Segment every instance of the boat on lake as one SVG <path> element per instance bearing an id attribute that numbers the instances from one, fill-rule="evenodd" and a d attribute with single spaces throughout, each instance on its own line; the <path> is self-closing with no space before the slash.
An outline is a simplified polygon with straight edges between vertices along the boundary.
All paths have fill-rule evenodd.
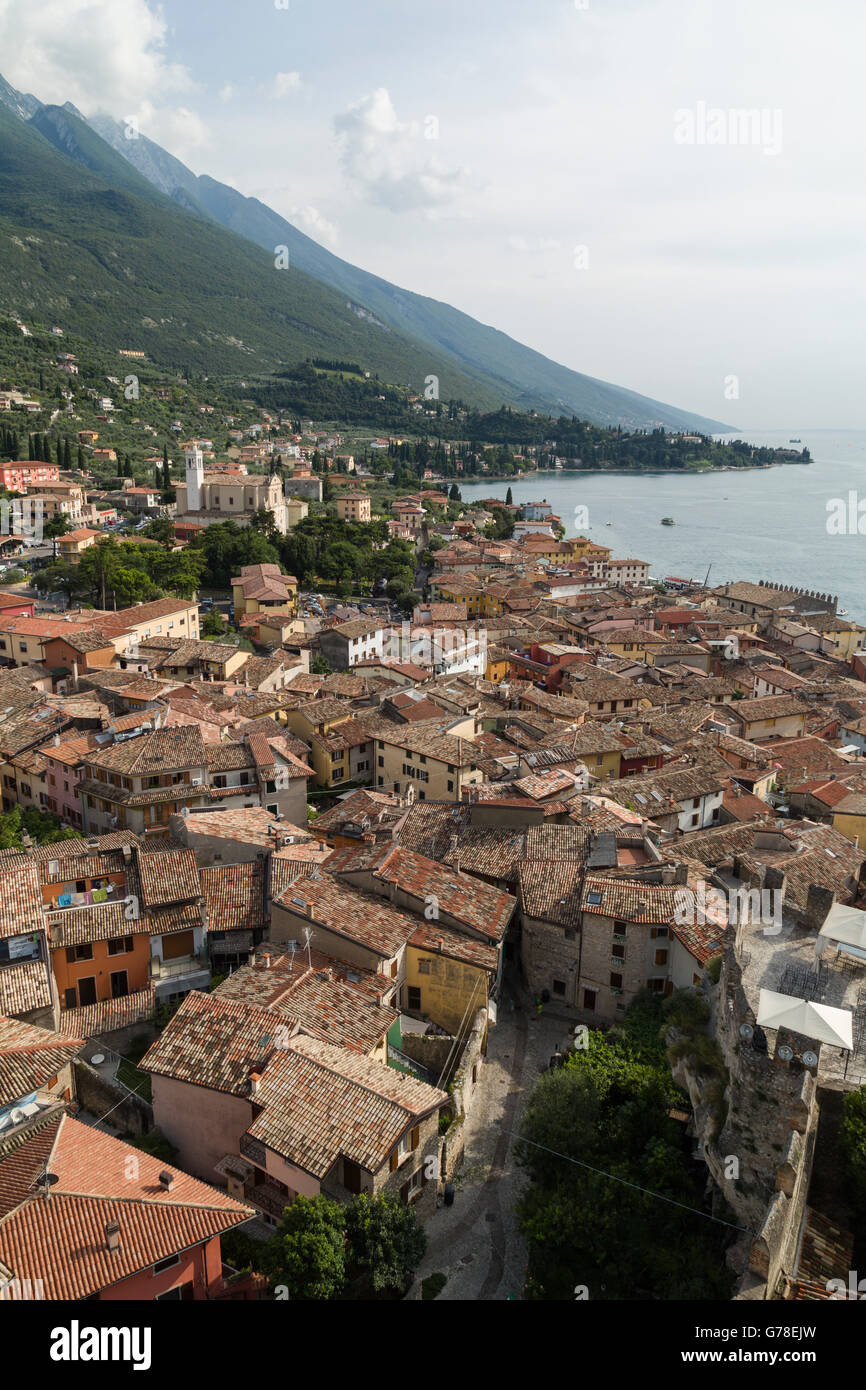
<path id="1" fill-rule="evenodd" d="M 676 524 L 673 518 L 669 517 L 666 517 L 661 520 L 661 524 L 665 526 L 672 526 Z"/>

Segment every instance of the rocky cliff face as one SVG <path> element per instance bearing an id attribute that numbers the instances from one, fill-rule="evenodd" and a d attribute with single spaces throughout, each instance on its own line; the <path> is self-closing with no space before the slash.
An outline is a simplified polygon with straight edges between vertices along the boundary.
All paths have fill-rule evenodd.
<path id="1" fill-rule="evenodd" d="M 753 1049 L 739 1034 L 742 1022 L 754 1022 L 741 986 L 741 970 L 732 941 L 726 949 L 719 984 L 712 989 L 713 1029 L 728 1075 L 720 1097 L 720 1076 L 686 1051 L 673 1062 L 672 1075 L 690 1097 L 696 1134 L 719 1198 L 729 1209 L 728 1218 L 745 1230 L 728 1254 L 729 1265 L 741 1277 L 736 1297 L 777 1298 L 780 1274 L 793 1271 L 799 1230 L 808 1192 L 817 1129 L 818 1111 L 816 1077 L 800 1065 L 782 1063 Z"/>

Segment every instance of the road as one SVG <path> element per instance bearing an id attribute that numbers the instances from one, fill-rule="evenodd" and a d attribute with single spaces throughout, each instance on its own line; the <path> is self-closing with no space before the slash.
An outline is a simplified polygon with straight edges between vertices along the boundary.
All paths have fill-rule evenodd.
<path id="1" fill-rule="evenodd" d="M 421 1280 L 436 1272 L 448 1278 L 437 1301 L 498 1301 L 522 1298 L 525 1279 L 526 1252 L 514 1209 L 521 1190 L 522 1174 L 514 1162 L 512 1134 L 518 1131 L 524 1108 L 540 1071 L 568 1034 L 568 1025 L 557 1019 L 511 1007 L 504 999 L 497 1026 L 490 1030 L 487 1058 L 466 1127 L 466 1147 L 462 1169 L 455 1180 L 456 1196 L 453 1207 L 440 1207 L 427 1223 L 428 1248 L 408 1298 L 421 1299 Z"/>

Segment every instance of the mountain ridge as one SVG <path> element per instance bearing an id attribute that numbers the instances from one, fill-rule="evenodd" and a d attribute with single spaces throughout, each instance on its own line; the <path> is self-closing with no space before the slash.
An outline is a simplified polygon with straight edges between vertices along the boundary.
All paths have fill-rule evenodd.
<path id="1" fill-rule="evenodd" d="M 287 246 L 292 269 L 341 297 L 354 322 L 380 332 L 399 335 L 418 390 L 429 374 L 439 375 L 441 392 L 483 406 L 499 404 L 555 416 L 574 415 L 600 425 L 620 425 L 627 429 L 663 427 L 711 432 L 727 428 L 722 422 L 664 404 L 633 391 L 566 368 L 445 302 L 402 289 L 337 257 L 264 204 L 206 175 L 197 175 L 143 134 L 129 139 L 123 126 L 103 114 L 85 119 L 70 102 L 59 108 L 18 93 L 0 76 L 0 104 L 49 141 L 59 153 L 127 193 L 147 200 L 144 185 L 173 206 L 273 255 L 276 247 Z M 358 354 L 357 335 L 350 334 L 345 344 L 334 343 L 326 350 L 342 357 Z M 395 380 L 406 380 L 398 366 Z M 371 357 L 367 365 L 380 367 Z"/>

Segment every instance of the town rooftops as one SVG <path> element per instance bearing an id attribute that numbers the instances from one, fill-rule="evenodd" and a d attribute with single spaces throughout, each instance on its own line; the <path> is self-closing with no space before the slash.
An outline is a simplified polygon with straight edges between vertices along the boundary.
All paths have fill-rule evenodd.
<path id="1" fill-rule="evenodd" d="M 262 1077 L 256 1100 L 264 1108 L 248 1130 L 249 1135 L 318 1179 L 323 1179 L 341 1156 L 370 1172 L 377 1172 L 408 1128 L 446 1103 L 446 1093 L 351 1051 L 300 1034 L 289 1039 L 285 1049 L 276 1054 Z"/>
<path id="2" fill-rule="evenodd" d="M 95 767 L 133 777 L 156 776 L 175 770 L 203 767 L 205 763 L 205 745 L 198 727 L 185 726 L 177 728 L 163 728 L 106 748 L 98 753 L 89 755 L 87 761 Z"/>
<path id="3" fill-rule="evenodd" d="M 417 901 L 422 912 L 431 899 L 436 899 L 441 915 L 496 941 L 501 940 L 514 913 L 517 900 L 500 890 L 398 845 L 384 844 L 335 850 L 327 866 L 330 873 L 351 879 L 351 875 L 370 876 L 381 885 L 394 885 L 396 890 Z"/>
<path id="4" fill-rule="evenodd" d="M 41 1028 L 14 1018 L 0 1016 L 0 1109 L 50 1084 L 57 1075 L 85 1046 L 83 1039 Z"/>
<path id="5" fill-rule="evenodd" d="M 0 1265 L 22 1283 L 29 1280 L 49 1300 L 79 1300 L 87 1298 L 246 1221 L 254 1214 L 251 1208 L 145 1152 L 137 1152 L 134 1175 L 127 1161 L 128 1145 L 65 1114 L 25 1137 L 22 1143 L 0 1158 L 0 1190 L 4 1195 L 0 1224 Z M 48 1167 L 57 1179 L 47 1197 L 35 1184 Z M 110 1222 L 119 1224 L 118 1248 L 111 1250 L 103 1233 Z M 161 1175 L 170 1174 L 170 1187 Z"/>
<path id="6" fill-rule="evenodd" d="M 414 931 L 416 923 L 411 916 L 371 893 L 364 892 L 326 872 L 314 876 L 298 875 L 272 903 L 277 906 L 362 946 L 386 960 L 398 954 Z"/>
<path id="7" fill-rule="evenodd" d="M 186 996 L 178 1009 L 140 1063 L 142 1070 L 239 1096 L 248 1097 L 250 1070 L 262 1071 L 278 1045 L 277 1028 L 286 1021 L 271 1012 L 229 999 L 193 991 Z"/>

